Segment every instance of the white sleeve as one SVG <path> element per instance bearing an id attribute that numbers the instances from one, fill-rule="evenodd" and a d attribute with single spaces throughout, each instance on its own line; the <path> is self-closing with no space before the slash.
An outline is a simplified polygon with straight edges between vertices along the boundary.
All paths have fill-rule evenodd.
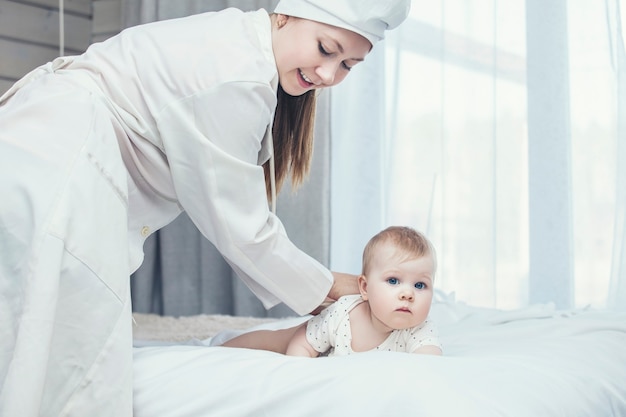
<path id="1" fill-rule="evenodd" d="M 270 212 L 267 201 L 263 168 L 257 164 L 262 139 L 273 114 L 276 100 L 275 94 L 269 85 L 250 82 L 225 83 L 200 94 L 172 103 L 159 114 L 157 120 L 178 200 L 204 236 L 212 242 L 239 275 L 268 308 L 281 301 L 300 314 L 309 313 L 323 301 L 332 284 L 333 278 L 329 270 L 296 247 L 288 238 L 280 220 Z"/>

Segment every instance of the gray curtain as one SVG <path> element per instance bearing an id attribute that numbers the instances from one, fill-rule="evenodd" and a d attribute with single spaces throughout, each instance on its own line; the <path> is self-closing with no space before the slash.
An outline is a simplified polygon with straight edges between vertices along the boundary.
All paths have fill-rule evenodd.
<path id="1" fill-rule="evenodd" d="M 266 311 L 258 300 L 237 277 L 211 243 L 203 237 L 184 212 L 172 223 L 151 236 L 144 245 L 145 259 L 143 265 L 132 275 L 131 284 L 133 310 L 137 312 L 176 316 L 200 314 L 227 314 L 243 316 L 272 317 L 284 317 L 296 314 L 283 304 Z M 315 147 L 310 179 L 294 194 L 289 183 L 285 185 L 277 203 L 277 214 L 284 224 L 290 239 L 301 249 L 325 265 L 329 264 L 329 214 L 330 210 L 329 171 L 329 94 L 321 93 L 318 100 Z M 238 1 L 192 0 L 122 0 L 123 24 L 127 27 L 143 23 L 232 7 L 248 10 L 265 9 L 272 12 L 277 0 Z"/>

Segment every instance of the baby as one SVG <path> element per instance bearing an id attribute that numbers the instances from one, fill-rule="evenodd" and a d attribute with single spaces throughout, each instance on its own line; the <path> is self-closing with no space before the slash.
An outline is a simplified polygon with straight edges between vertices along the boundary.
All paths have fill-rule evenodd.
<path id="1" fill-rule="evenodd" d="M 274 331 L 263 330 L 246 333 L 226 342 L 223 346 L 267 349 L 295 356 L 344 355 L 373 350 L 381 350 L 440 355 L 442 351 L 434 325 L 428 318 L 433 296 L 433 288 L 436 265 L 436 254 L 431 242 L 422 234 L 410 228 L 393 226 L 381 231 L 370 240 L 364 249 L 362 273 L 358 278 L 360 294 L 344 296 L 302 325 L 293 328 Z"/>

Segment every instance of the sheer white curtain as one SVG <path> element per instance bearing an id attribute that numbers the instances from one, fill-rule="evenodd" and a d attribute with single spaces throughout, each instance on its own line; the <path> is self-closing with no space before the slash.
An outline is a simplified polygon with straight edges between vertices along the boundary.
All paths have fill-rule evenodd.
<path id="1" fill-rule="evenodd" d="M 383 187 L 385 163 L 385 121 L 383 116 L 386 83 L 384 75 L 385 51 L 384 44 L 378 44 L 369 55 L 364 63 L 354 67 L 345 81 L 329 90 L 325 90 L 320 94 L 329 94 L 331 98 L 331 154 L 330 162 L 331 174 L 331 269 L 359 274 L 360 270 L 362 249 L 370 238 L 379 231 L 384 223 L 385 187 Z"/>
<path id="2" fill-rule="evenodd" d="M 561 308 L 592 306 L 614 308 L 626 307 L 626 92 L 624 72 L 626 67 L 619 0 L 596 1 L 538 0 L 437 0 L 413 2 L 410 19 L 390 34 L 376 52 L 382 52 L 332 93 L 332 191 L 331 267 L 358 272 L 362 245 L 377 229 L 394 223 L 416 227 L 429 235 L 438 249 L 439 267 L 436 286 L 473 305 L 514 309 L 528 304 L 551 302 Z"/>

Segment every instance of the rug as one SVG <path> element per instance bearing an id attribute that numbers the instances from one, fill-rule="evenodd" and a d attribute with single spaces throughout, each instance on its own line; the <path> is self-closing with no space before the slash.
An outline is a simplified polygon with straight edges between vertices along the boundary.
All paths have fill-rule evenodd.
<path id="1" fill-rule="evenodd" d="M 133 313 L 134 322 L 133 325 L 133 337 L 135 340 L 181 342 L 196 338 L 202 340 L 211 337 L 223 330 L 233 330 L 246 329 L 261 324 L 276 321 L 276 318 L 241 317 L 237 316 L 221 315 L 201 315 L 174 317 L 170 316 L 162 316 L 154 314 Z"/>

